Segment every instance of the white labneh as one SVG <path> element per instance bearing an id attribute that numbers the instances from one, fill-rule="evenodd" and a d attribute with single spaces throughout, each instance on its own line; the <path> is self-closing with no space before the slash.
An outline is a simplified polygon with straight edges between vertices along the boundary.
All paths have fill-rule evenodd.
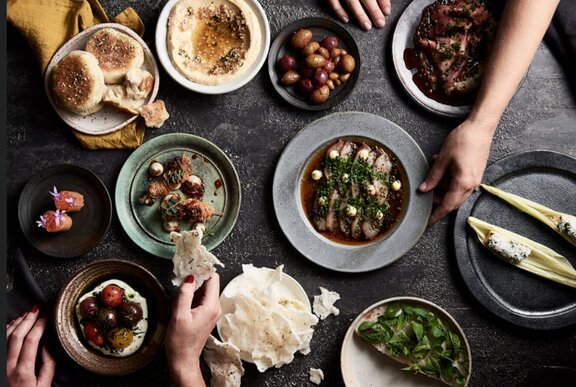
<path id="1" fill-rule="evenodd" d="M 99 285 L 79 298 L 75 308 L 77 318 L 81 326 L 82 333 L 87 342 L 94 348 L 106 355 L 117 357 L 126 357 L 136 352 L 141 346 L 144 340 L 148 326 L 148 312 L 146 299 L 125 282 L 115 279 L 104 281 Z M 142 318 L 133 329 L 133 342 L 125 348 L 121 349 L 115 349 L 104 346 L 98 346 L 87 339 L 84 330 L 85 324 L 80 314 L 80 303 L 85 299 L 89 297 L 94 297 L 101 292 L 106 286 L 112 284 L 116 285 L 123 289 L 125 297 L 129 301 L 140 304 L 142 311 Z"/>

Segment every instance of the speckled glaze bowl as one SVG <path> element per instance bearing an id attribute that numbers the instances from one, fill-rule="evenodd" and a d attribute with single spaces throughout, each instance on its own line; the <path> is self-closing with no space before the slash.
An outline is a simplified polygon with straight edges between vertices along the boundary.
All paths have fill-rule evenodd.
<path id="1" fill-rule="evenodd" d="M 397 260 L 409 251 L 418 241 L 425 231 L 432 208 L 432 193 L 420 193 L 417 188 L 425 178 L 429 168 L 424 154 L 413 138 L 399 126 L 384 118 L 376 115 L 362 112 L 339 112 L 321 118 L 311 123 L 296 134 L 284 150 L 277 164 L 273 184 L 273 204 L 280 227 L 290 242 L 300 253 L 313 262 L 323 267 L 340 272 L 357 273 L 379 269 Z M 301 188 L 304 172 L 311 158 L 333 141 L 341 138 L 363 140 L 381 145 L 396 156 L 406 175 L 403 185 L 405 206 L 397 224 L 387 234 L 373 242 L 359 245 L 347 245 L 330 240 L 318 233 L 309 220 L 301 200 Z"/>
<path id="2" fill-rule="evenodd" d="M 70 357 L 80 365 L 91 372 L 109 376 L 117 376 L 131 373 L 141 368 L 150 362 L 155 356 L 157 351 L 162 347 L 170 312 L 165 290 L 153 274 L 138 264 L 118 259 L 108 259 L 95 262 L 87 266 L 78 272 L 63 286 L 57 299 L 54 313 L 55 327 L 58 338 L 63 348 Z M 117 279 L 125 282 L 135 289 L 147 300 L 148 308 L 148 329 L 142 346 L 132 355 L 122 358 L 106 356 L 90 346 L 85 340 L 75 313 L 75 307 L 79 298 L 103 282 L 112 279 Z"/>

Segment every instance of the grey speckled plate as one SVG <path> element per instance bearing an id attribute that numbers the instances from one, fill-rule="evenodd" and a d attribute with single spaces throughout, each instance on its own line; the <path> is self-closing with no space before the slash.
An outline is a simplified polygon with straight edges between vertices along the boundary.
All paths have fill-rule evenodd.
<path id="1" fill-rule="evenodd" d="M 286 147 L 276 167 L 273 185 L 273 197 L 275 212 L 282 230 L 295 248 L 307 258 L 319 265 L 339 272 L 364 272 L 380 268 L 395 261 L 407 252 L 418 240 L 425 230 L 432 206 L 432 193 L 422 194 L 417 191 L 417 187 L 424 179 L 428 171 L 428 164 L 419 146 L 403 129 L 383 117 L 361 112 L 346 112 L 332 114 L 311 123 L 298 133 Z M 392 152 L 401 163 L 406 173 L 406 195 L 404 212 L 395 228 L 382 238 L 372 243 L 354 246 L 335 243 L 325 238 L 315 231 L 306 217 L 300 198 L 300 188 L 303 172 L 310 157 L 317 151 L 336 139 L 347 137 L 358 139 L 365 138 L 381 144 Z"/>
<path id="2" fill-rule="evenodd" d="M 562 238 L 538 221 L 485 191 L 477 191 L 459 208 L 455 222 L 454 239 L 458 268 L 470 291 L 481 304 L 496 315 L 513 324 L 529 328 L 547 330 L 576 324 L 576 289 L 565 286 L 516 268 L 500 259 L 484 248 L 466 222 L 469 215 L 517 233 L 549 247 L 567 257 L 576 267 L 574 248 Z M 484 182 L 506 191 L 537 202 L 556 210 L 576 215 L 576 203 L 573 199 L 576 191 L 576 159 L 559 153 L 547 151 L 531 151 L 513 155 L 500 160 L 488 167 L 484 175 Z"/>
<path id="3" fill-rule="evenodd" d="M 472 372 L 472 358 L 469 344 L 463 330 L 457 322 L 448 312 L 432 302 L 420 298 L 403 296 L 395 297 L 380 301 L 370 306 L 358 315 L 348 329 L 344 338 L 341 350 L 341 370 L 344 382 L 347 387 L 385 386 L 404 387 L 435 387 L 447 386 L 443 382 L 431 378 L 425 375 L 400 370 L 405 366 L 397 361 L 381 353 L 372 346 L 363 341 L 355 332 L 363 317 L 374 309 L 382 307 L 392 303 L 397 303 L 424 308 L 432 312 L 445 323 L 447 327 L 454 331 L 458 332 L 463 341 L 463 349 L 465 356 L 469 361 L 469 369 L 465 384 L 467 386 Z"/>
<path id="4" fill-rule="evenodd" d="M 56 112 L 67 125 L 81 132 L 92 135 L 98 135 L 113 132 L 123 127 L 137 118 L 137 115 L 129 114 L 107 106 L 92 114 L 84 116 L 72 112 L 58 106 L 53 99 L 50 84 L 51 74 L 54 67 L 62 58 L 74 50 L 84 50 L 86 44 L 92 35 L 100 29 L 105 28 L 113 28 L 128 35 L 137 41 L 142 45 L 144 53 L 144 62 L 142 69 L 146 70 L 154 76 L 155 81 L 153 89 L 148 98 L 147 103 L 152 102 L 156 97 L 159 87 L 160 79 L 157 65 L 154 56 L 149 48 L 139 35 L 127 27 L 117 23 L 105 23 L 96 25 L 85 30 L 76 35 L 67 42 L 54 54 L 47 67 L 44 80 L 46 93 L 51 104 Z"/>
<path id="5" fill-rule="evenodd" d="M 163 230 L 159 210 L 160 199 L 151 206 L 140 204 L 138 199 L 146 192 L 149 166 L 154 159 L 166 164 L 187 151 L 191 157 L 192 171 L 202 179 L 206 188 L 202 200 L 214 206 L 216 215 L 207 222 L 203 244 L 209 251 L 219 245 L 233 229 L 239 213 L 241 199 L 240 182 L 236 171 L 229 158 L 217 146 L 205 139 L 190 134 L 176 133 L 159 136 L 146 142 L 129 157 L 122 168 L 118 177 L 115 193 L 116 208 L 120 222 L 131 239 L 144 250 L 161 257 L 171 259 L 175 253 L 175 248 L 169 237 L 169 233 Z M 190 227 L 183 226 L 183 230 Z"/>
<path id="6" fill-rule="evenodd" d="M 413 75 L 415 71 L 407 68 L 404 59 L 404 49 L 413 47 L 413 36 L 421 18 L 423 9 L 435 0 L 413 0 L 406 8 L 398 21 L 393 35 L 392 44 L 392 51 L 393 63 L 397 74 L 403 86 L 413 100 L 426 110 L 439 115 L 453 117 L 458 117 L 465 116 L 469 111 L 471 106 L 453 106 L 441 103 L 426 96 L 413 81 Z"/>

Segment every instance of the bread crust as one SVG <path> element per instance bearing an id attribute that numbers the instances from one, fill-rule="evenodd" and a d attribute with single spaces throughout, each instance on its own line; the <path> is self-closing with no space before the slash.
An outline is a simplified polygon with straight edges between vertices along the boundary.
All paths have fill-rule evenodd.
<path id="1" fill-rule="evenodd" d="M 84 51 L 77 50 L 71 52 L 58 62 L 52 71 L 51 76 L 51 86 L 56 103 L 60 106 L 68 110 L 78 114 L 85 115 L 93 113 L 102 107 L 100 102 L 105 91 L 106 87 L 103 74 L 94 55 Z"/>
<path id="2" fill-rule="evenodd" d="M 143 49 L 140 43 L 131 37 L 113 28 L 103 28 L 96 32 L 88 41 L 85 48 L 86 51 L 91 53 L 96 57 L 104 75 L 105 82 L 108 84 L 117 84 L 122 82 L 127 72 L 132 69 L 141 67 L 144 62 L 144 54 Z"/>

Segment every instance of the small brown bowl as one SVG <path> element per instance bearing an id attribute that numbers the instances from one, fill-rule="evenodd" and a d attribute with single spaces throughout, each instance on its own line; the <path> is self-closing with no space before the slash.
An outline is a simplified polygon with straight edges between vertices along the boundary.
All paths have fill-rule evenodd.
<path id="1" fill-rule="evenodd" d="M 155 357 L 156 353 L 163 345 L 167 325 L 170 315 L 169 303 L 164 289 L 154 275 L 141 266 L 131 262 L 115 259 L 109 259 L 92 263 L 75 274 L 61 290 L 56 302 L 54 314 L 56 333 L 63 348 L 73 360 L 86 369 L 95 373 L 110 376 L 115 376 L 129 374 L 145 366 Z M 148 329 L 142 346 L 133 354 L 123 358 L 107 356 L 93 348 L 86 342 L 76 317 L 75 308 L 78 299 L 101 283 L 111 279 L 117 279 L 125 282 L 135 289 L 147 300 L 148 308 Z"/>

